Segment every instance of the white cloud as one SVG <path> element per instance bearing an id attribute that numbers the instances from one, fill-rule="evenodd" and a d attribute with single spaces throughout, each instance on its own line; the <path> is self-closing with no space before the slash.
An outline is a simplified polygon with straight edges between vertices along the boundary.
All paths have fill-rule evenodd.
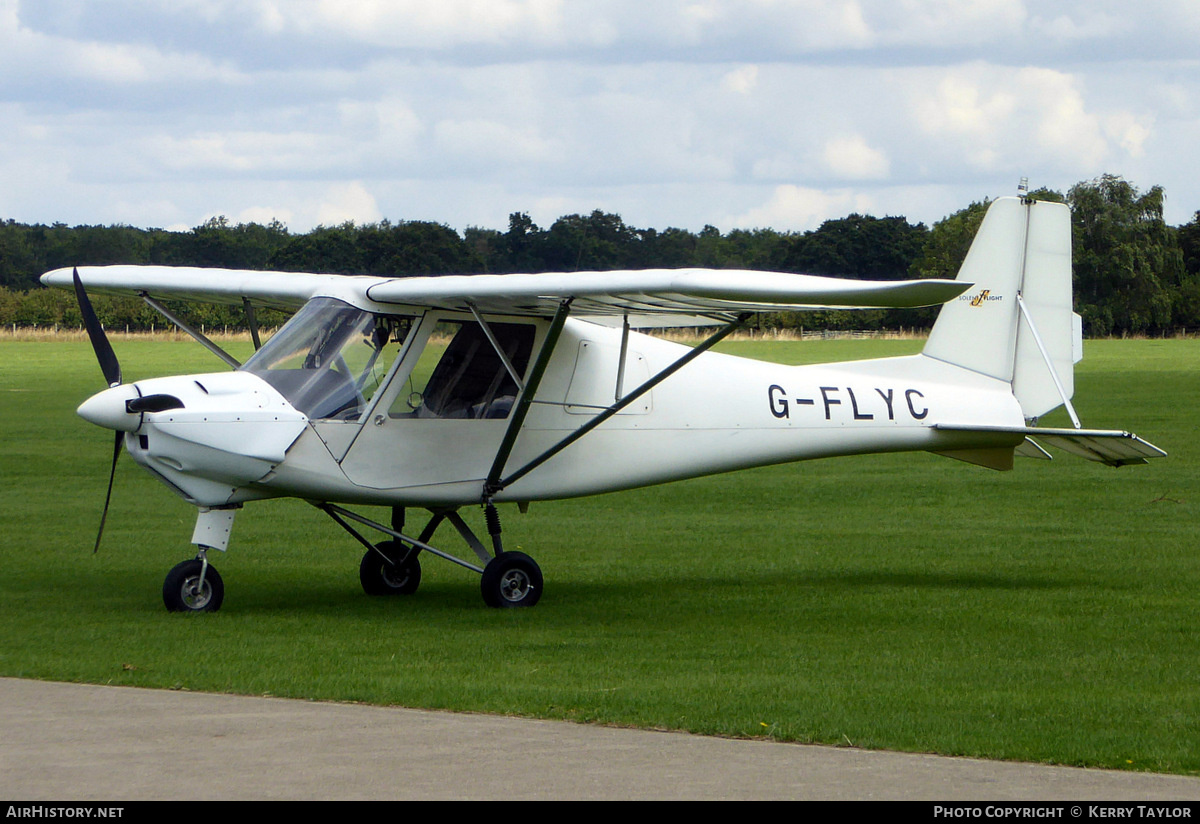
<path id="1" fill-rule="evenodd" d="M 953 70 L 939 81 L 932 93 L 919 93 L 916 111 L 918 125 L 930 134 L 947 133 L 974 139 L 995 133 L 1011 116 L 1017 107 L 1017 97 L 1009 91 L 1002 89 L 990 93 L 982 88 L 982 84 L 959 70 Z"/>
<path id="2" fill-rule="evenodd" d="M 942 161 L 952 166 L 956 157 L 971 167 L 983 170 L 995 170 L 1015 162 L 1052 162 L 1081 174 L 1104 164 L 1112 150 L 1101 114 L 1087 102 L 1079 76 L 1050 68 L 1030 67 L 1017 69 L 978 63 L 946 69 L 931 91 L 916 90 L 913 110 L 917 127 L 930 139 L 930 146 L 940 146 L 953 152 Z M 1136 140 L 1136 133 L 1130 132 L 1121 139 Z"/>
<path id="3" fill-rule="evenodd" d="M 223 62 L 192 52 L 175 51 L 131 42 L 114 43 L 91 39 L 79 39 L 43 34 L 22 23 L 20 6 L 17 0 L 0 0 L 0 89 L 20 78 L 25 82 L 52 84 L 56 81 L 89 82 L 112 86 L 161 85 L 171 81 L 235 83 L 244 81 L 244 77 Z"/>
<path id="4" fill-rule="evenodd" d="M 757 159 L 751 164 L 751 177 L 755 180 L 764 181 L 795 180 L 804 177 L 806 172 L 805 165 L 792 155 L 784 153 L 779 153 L 770 157 Z"/>
<path id="5" fill-rule="evenodd" d="M 770 227 L 779 230 L 806 230 L 815 228 L 828 219 L 844 216 L 850 212 L 866 213 L 872 209 L 871 199 L 865 195 L 846 190 L 826 191 L 787 184 L 776 187 L 767 202 L 742 214 L 727 219 L 727 223 L 737 228 L 753 228 Z"/>
<path id="6" fill-rule="evenodd" d="M 930 45 L 949 44 L 962 45 L 992 42 L 1000 38 L 1018 37 L 1027 19 L 1025 0 L 894 0 L 871 3 L 866 23 L 873 24 L 877 43 L 889 45 Z"/>
<path id="7" fill-rule="evenodd" d="M 561 2 L 557 0 L 413 0 L 360 0 L 350 3 L 338 0 L 292 3 L 286 13 L 274 7 L 270 16 L 272 22 L 281 17 L 299 28 L 310 31 L 330 30 L 340 32 L 360 41 L 395 47 L 439 48 L 468 43 L 492 44 L 529 38 L 536 41 L 554 37 L 561 27 Z"/>
<path id="8" fill-rule="evenodd" d="M 1108 13 L 1102 8 L 1089 8 L 1085 7 L 1067 10 L 1052 17 L 1037 15 L 1031 19 L 1031 29 L 1041 36 L 1057 42 L 1064 42 L 1103 38 L 1120 32 L 1123 26 L 1122 21 L 1115 15 Z"/>
<path id="9" fill-rule="evenodd" d="M 334 185 L 329 188 L 320 204 L 316 208 L 316 223 L 327 226 L 336 226 L 351 220 L 358 224 L 378 222 L 383 216 L 375 198 L 360 181 Z"/>
<path id="10" fill-rule="evenodd" d="M 550 209 L 630 211 L 643 226 L 699 226 L 722 221 L 793 227 L 874 205 L 910 214 L 1007 190 L 1021 174 L 1060 189 L 1108 171 L 1125 173 L 1142 188 L 1162 182 L 1177 220 L 1200 208 L 1200 170 L 1190 151 L 1200 133 L 1200 80 L 1193 41 L 1200 35 L 1200 4 L 1163 1 L 1138 5 L 1109 0 L 700 0 L 565 2 L 561 0 L 365 0 L 356 4 L 305 0 L 39 0 L 37 4 L 0 1 L 0 215 L 23 220 L 197 224 L 212 209 L 245 220 L 286 214 L 294 231 L 304 231 L 318 220 L 434 219 L 458 226 L 534 208 L 545 222 Z"/>
<path id="11" fill-rule="evenodd" d="M 722 88 L 736 93 L 745 95 L 753 91 L 757 84 L 758 78 L 758 65 L 746 65 L 733 70 L 724 75 L 721 82 Z"/>
<path id="12" fill-rule="evenodd" d="M 156 161 L 161 170 L 209 175 L 242 174 L 310 174 L 337 165 L 338 158 L 331 138 L 320 133 L 252 132 L 204 133 L 177 137 L 167 135 L 145 138 L 138 141 L 145 147 L 146 155 Z"/>
<path id="13" fill-rule="evenodd" d="M 1063 159 L 1071 158 L 1086 166 L 1094 166 L 1103 162 L 1108 150 L 1099 118 L 1088 110 L 1075 78 L 1057 70 L 1038 68 L 1021 69 L 1015 79 L 1018 85 L 1025 93 L 1027 103 L 1031 107 L 1039 145 Z"/>
<path id="14" fill-rule="evenodd" d="M 339 99 L 336 104 L 340 127 L 360 136 L 385 139 L 392 142 L 397 141 L 409 142 L 421 132 L 423 127 L 421 120 L 405 101 L 390 96 L 377 99 Z"/>
<path id="15" fill-rule="evenodd" d="M 487 166 L 499 163 L 522 163 L 539 160 L 551 161 L 559 156 L 560 152 L 553 142 L 543 139 L 532 126 L 513 125 L 481 119 L 466 120 L 445 120 L 436 124 L 433 130 L 434 140 L 438 148 L 452 156 L 453 162 Z"/>
<path id="16" fill-rule="evenodd" d="M 1105 132 L 1114 141 L 1130 156 L 1134 158 L 1142 158 L 1145 153 L 1145 144 L 1151 135 L 1151 126 L 1143 122 L 1129 112 L 1116 112 L 1107 117 L 1105 123 Z"/>
<path id="17" fill-rule="evenodd" d="M 889 161 L 885 153 L 868 145 L 866 141 L 859 135 L 835 138 L 827 142 L 823 154 L 823 162 L 828 171 L 837 177 L 855 180 L 885 179 L 889 175 Z"/>

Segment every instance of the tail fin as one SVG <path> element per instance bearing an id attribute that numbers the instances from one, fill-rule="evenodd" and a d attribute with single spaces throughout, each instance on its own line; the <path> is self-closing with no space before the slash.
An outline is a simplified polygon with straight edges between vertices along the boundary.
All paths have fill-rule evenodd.
<path id="1" fill-rule="evenodd" d="M 1026 419 L 1034 419 L 1069 401 L 1073 394 L 1073 367 L 1082 353 L 1082 332 L 1079 317 L 1072 312 L 1071 227 L 1069 208 L 1064 204 L 1015 198 L 996 199 L 990 206 L 956 279 L 973 283 L 974 287 L 942 309 L 923 351 L 925 355 L 1009 382 Z"/>

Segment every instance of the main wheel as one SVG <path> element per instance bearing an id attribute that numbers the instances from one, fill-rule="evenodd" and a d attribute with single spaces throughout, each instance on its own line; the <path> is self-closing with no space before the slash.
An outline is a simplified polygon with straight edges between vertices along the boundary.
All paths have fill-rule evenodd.
<path id="1" fill-rule="evenodd" d="M 199 585 L 203 563 L 198 559 L 191 559 L 175 566 L 166 576 L 163 587 L 163 598 L 166 608 L 172 612 L 216 612 L 223 602 L 224 589 L 222 580 L 216 569 L 210 564 L 204 572 L 203 586 Z"/>
<path id="2" fill-rule="evenodd" d="M 421 570 L 417 553 L 393 541 L 386 541 L 379 544 L 376 549 L 367 551 L 360 565 L 360 579 L 364 592 L 369 595 L 405 595 L 414 593 L 418 588 L 421 578 Z M 381 554 L 386 555 L 386 559 Z"/>
<path id="3" fill-rule="evenodd" d="M 520 552 L 503 552 L 492 559 L 486 566 L 482 575 L 481 590 L 484 601 L 489 607 L 529 607 L 535 605 L 542 595 L 543 577 L 540 568 L 528 555 Z"/>

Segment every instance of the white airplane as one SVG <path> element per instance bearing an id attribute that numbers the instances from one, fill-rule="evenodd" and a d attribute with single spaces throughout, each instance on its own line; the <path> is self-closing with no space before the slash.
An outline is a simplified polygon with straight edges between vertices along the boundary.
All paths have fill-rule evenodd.
<path id="1" fill-rule="evenodd" d="M 199 555 L 172 568 L 163 586 L 164 603 L 172 611 L 215 611 L 223 603 L 223 581 L 208 561 L 208 550 L 226 551 L 235 514 L 247 501 L 293 495 L 322 509 L 367 548 L 359 572 L 369 595 L 412 594 L 420 582 L 419 555 L 429 552 L 480 573 L 483 600 L 492 607 L 533 606 L 543 593 L 543 575 L 529 555 L 504 550 L 496 505 L 581 496 L 770 464 L 862 453 L 927 451 L 996 469 L 1012 469 L 1014 455 L 1050 458 L 1041 443 L 1117 467 L 1166 453 L 1127 432 L 1082 429 L 1070 401 L 1083 342 L 1079 317 L 1072 312 L 1070 216 L 1063 204 L 1005 197 L 992 203 L 957 279 L 876 282 L 765 272 L 696 269 L 394 278 L 162 267 L 114 266 L 56 270 L 41 277 L 44 284 L 75 289 L 109 388 L 83 402 L 79 415 L 115 432 L 113 469 L 123 445 L 135 461 L 199 510 L 192 539 Z M 921 355 L 809 366 L 782 366 L 711 352 L 711 347 L 758 313 L 800 309 L 908 307 L 945 303 Z M 233 371 L 121 382 L 120 368 L 84 291 L 139 296 L 230 363 Z M 244 304 L 258 346 L 253 307 L 298 308 L 294 317 L 242 365 L 160 305 L 163 298 Z M 633 327 L 720 324 L 720 329 L 694 348 L 631 331 Z M 436 528 L 447 520 L 479 558 L 474 564 L 431 545 Z M 483 505 L 490 551 L 459 515 L 460 508 Z M 1065 405 L 1074 428 L 1036 428 L 1037 417 Z M 391 507 L 390 526 L 349 510 L 346 503 Z M 416 535 L 405 531 L 405 508 L 426 508 L 431 518 Z M 385 539 L 373 544 L 354 525 L 381 532 Z M 430 345 L 434 335 L 451 337 L 447 346 Z"/>

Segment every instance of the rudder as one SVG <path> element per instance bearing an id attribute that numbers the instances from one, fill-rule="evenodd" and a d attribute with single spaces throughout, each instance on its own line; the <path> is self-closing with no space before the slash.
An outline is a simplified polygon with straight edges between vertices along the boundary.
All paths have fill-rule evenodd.
<path id="1" fill-rule="evenodd" d="M 992 202 L 956 278 L 975 286 L 942 309 L 923 351 L 925 355 L 1011 383 L 1026 419 L 1034 419 L 1069 400 L 1073 394 L 1073 365 L 1079 358 L 1080 327 L 1072 309 L 1071 228 L 1069 208 L 1064 204 L 1011 197 Z"/>

